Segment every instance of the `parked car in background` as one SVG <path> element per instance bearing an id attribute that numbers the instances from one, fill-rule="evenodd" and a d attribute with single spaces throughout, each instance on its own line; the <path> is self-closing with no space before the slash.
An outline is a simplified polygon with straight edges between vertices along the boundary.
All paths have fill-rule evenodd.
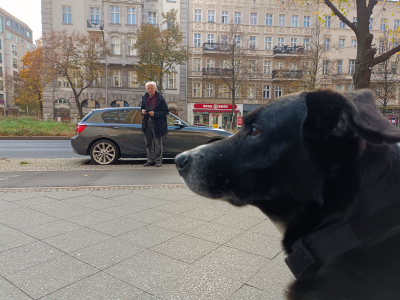
<path id="1" fill-rule="evenodd" d="M 141 128 L 141 123 L 142 115 L 139 107 L 126 107 L 122 108 L 115 108 L 95 109 L 83 118 L 83 120 L 76 125 L 76 135 L 71 138 L 71 144 L 74 152 L 81 155 L 90 155 L 93 163 L 104 165 L 113 164 L 120 158 L 147 158 L 146 150 Z M 171 113 L 167 116 L 168 128 L 168 134 L 163 139 L 163 158 L 173 158 L 180 153 L 198 146 L 227 138 L 233 136 L 231 132 L 204 126 L 192 126 Z"/>

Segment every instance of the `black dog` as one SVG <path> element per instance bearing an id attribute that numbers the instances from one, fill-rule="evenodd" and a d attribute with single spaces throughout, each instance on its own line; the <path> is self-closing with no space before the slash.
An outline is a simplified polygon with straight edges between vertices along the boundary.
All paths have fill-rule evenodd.
<path id="1" fill-rule="evenodd" d="M 286 262 L 298 280 L 289 287 L 288 300 L 400 300 L 400 149 L 395 143 L 400 142 L 400 131 L 380 115 L 370 91 L 362 90 L 342 94 L 326 90 L 288 95 L 255 111 L 245 119 L 244 126 L 234 137 L 185 152 L 177 156 L 175 161 L 181 176 L 192 191 L 207 197 L 226 200 L 237 206 L 248 204 L 258 207 L 275 222 L 283 226 L 285 230 L 283 244 L 288 256 Z"/>

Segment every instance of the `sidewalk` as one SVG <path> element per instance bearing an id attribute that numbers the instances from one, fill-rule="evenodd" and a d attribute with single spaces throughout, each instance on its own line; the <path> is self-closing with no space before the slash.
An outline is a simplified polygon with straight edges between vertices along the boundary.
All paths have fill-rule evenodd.
<path id="1" fill-rule="evenodd" d="M 0 300 L 42 299 L 46 300 L 113 299 L 147 300 L 166 299 L 198 300 L 203 299 L 220 300 L 277 300 L 284 299 L 284 288 L 293 278 L 285 263 L 280 241 L 280 234 L 259 210 L 251 206 L 238 208 L 224 202 L 203 198 L 194 194 L 182 185 L 159 185 L 155 186 L 126 186 L 87 188 L 83 187 L 63 188 L 0 190 Z"/>

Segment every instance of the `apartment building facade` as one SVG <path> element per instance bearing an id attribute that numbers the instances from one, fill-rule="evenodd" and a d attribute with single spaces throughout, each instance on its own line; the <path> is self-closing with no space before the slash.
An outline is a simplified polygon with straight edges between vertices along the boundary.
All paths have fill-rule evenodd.
<path id="1" fill-rule="evenodd" d="M 181 24 L 181 28 L 186 42 L 186 1 L 137 0 L 42 0 L 42 12 L 43 34 L 49 33 L 53 30 L 75 30 L 86 33 L 103 35 L 111 54 L 106 56 L 104 62 L 107 67 L 107 82 L 104 78 L 102 86 L 89 88 L 82 93 L 80 101 L 84 114 L 95 108 L 139 106 L 142 97 L 146 91 L 144 86 L 138 83 L 133 64 L 138 61 L 136 50 L 131 47 L 135 42 L 135 34 L 141 23 L 148 23 L 163 27 L 161 13 L 174 9 L 178 10 L 178 20 Z M 44 113 L 47 118 L 52 119 L 60 117 L 65 121 L 78 121 L 78 112 L 72 91 L 63 80 L 59 79 L 46 86 L 44 93 Z M 181 117 L 186 118 L 186 65 L 182 65 L 175 68 L 176 72 L 165 84 L 164 96 L 171 111 Z"/>
<path id="2" fill-rule="evenodd" d="M 336 63 L 328 63 L 328 59 L 320 62 L 322 66 L 320 73 L 320 87 L 344 91 L 353 89 L 352 76 L 354 72 L 357 47 L 357 40 L 354 32 L 336 17 L 326 15 L 317 23 L 316 7 L 305 9 L 295 6 L 285 7 L 273 0 L 223 0 L 219 1 L 207 0 L 192 0 L 189 9 L 188 44 L 191 55 L 188 64 L 188 121 L 201 124 L 227 129 L 232 109 L 231 95 L 217 83 L 213 83 L 209 70 L 223 66 L 218 59 L 222 44 L 234 25 L 238 36 L 246 36 L 257 60 L 258 72 L 249 77 L 247 92 L 238 93 L 235 105 L 236 114 L 235 121 L 240 127 L 243 116 L 257 108 L 279 97 L 291 92 L 290 87 L 294 80 L 301 80 L 298 75 L 302 74 L 301 66 L 293 62 L 296 56 L 305 56 L 305 51 L 309 51 L 312 39 L 317 40 L 316 31 L 321 39 L 328 58 Z M 400 14 L 397 10 L 389 8 L 396 4 L 386 3 L 386 9 L 377 8 L 370 21 L 371 32 L 377 37 L 376 44 L 378 52 L 382 45 L 380 37 L 385 30 L 399 27 Z M 355 10 L 350 10 L 347 17 L 356 24 L 357 20 Z M 390 103 L 397 105 L 399 97 L 398 89 Z M 377 83 L 372 82 L 371 89 Z M 327 75 L 334 73 L 335 77 Z"/>
<path id="3" fill-rule="evenodd" d="M 22 62 L 21 60 L 25 53 L 31 51 L 34 46 L 32 38 L 32 29 L 26 24 L 6 11 L 0 8 L 0 116 L 18 116 L 18 108 L 14 102 L 14 96 L 12 86 L 6 83 L 7 79 L 14 75 L 18 74 L 22 66 Z"/>

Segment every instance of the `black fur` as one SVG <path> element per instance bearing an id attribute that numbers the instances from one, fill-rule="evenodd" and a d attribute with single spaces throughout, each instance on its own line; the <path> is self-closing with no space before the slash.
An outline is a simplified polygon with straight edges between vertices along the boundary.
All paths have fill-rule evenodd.
<path id="1" fill-rule="evenodd" d="M 332 224 L 345 224 L 355 220 L 362 221 L 375 213 L 400 203 L 400 148 L 396 145 L 400 140 L 400 131 L 380 115 L 370 91 L 362 90 L 342 94 L 332 91 L 322 90 L 312 92 L 289 95 L 255 111 L 245 119 L 243 128 L 232 138 L 185 152 L 176 157 L 176 164 L 187 186 L 198 194 L 215 199 L 224 199 L 237 206 L 248 204 L 257 206 L 274 221 L 280 222 L 286 229 L 283 240 L 284 248 L 288 254 L 292 253 L 294 242 Z M 294 282 L 288 293 L 288 300 L 388 300 L 400 299 L 400 234 L 388 234 L 362 244 L 337 257 L 330 263 Z M 262 132 L 257 135 L 250 135 L 254 126 Z M 400 211 L 399 220 L 392 232 L 400 231 Z"/>

